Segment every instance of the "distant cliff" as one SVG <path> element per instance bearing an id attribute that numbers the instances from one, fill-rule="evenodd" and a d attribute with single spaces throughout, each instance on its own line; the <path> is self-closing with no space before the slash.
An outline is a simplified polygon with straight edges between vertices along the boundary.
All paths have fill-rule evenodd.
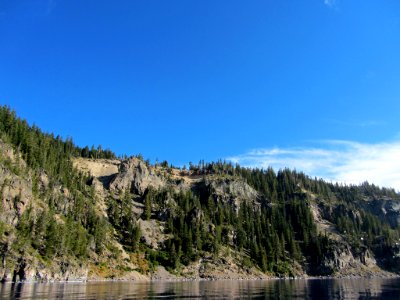
<path id="1" fill-rule="evenodd" d="M 357 186 L 343 186 L 310 178 L 302 173 L 289 170 L 252 170 L 224 162 L 191 164 L 189 169 L 176 168 L 166 162 L 151 164 L 140 156 L 119 159 L 109 150 L 75 146 L 71 140 L 65 140 L 46 133 L 20 119 L 6 106 L 0 110 L 0 193 L 1 197 L 0 218 L 0 277 L 3 281 L 32 280 L 143 279 L 212 278 L 266 278 L 278 276 L 388 276 L 400 272 L 400 197 L 393 189 L 380 188 L 367 183 Z"/>

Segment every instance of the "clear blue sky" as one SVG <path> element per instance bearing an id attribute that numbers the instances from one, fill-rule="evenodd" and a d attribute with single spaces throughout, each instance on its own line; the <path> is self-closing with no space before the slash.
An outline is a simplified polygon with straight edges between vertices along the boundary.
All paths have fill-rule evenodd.
<path id="1" fill-rule="evenodd" d="M 102 144 L 120 154 L 143 154 L 145 158 L 164 160 L 180 165 L 204 159 L 208 161 L 247 154 L 253 149 L 286 149 L 314 147 L 314 143 L 327 140 L 343 140 L 366 144 L 392 143 L 400 138 L 400 0 L 311 0 L 303 1 L 285 0 L 265 1 L 185 1 L 27 0 L 0 0 L 0 103 L 9 105 L 30 122 L 64 137 L 71 136 L 78 145 Z"/>

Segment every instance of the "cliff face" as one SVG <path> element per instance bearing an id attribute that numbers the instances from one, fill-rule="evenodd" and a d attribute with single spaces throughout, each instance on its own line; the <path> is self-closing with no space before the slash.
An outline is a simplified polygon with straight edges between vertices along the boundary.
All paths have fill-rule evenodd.
<path id="1" fill-rule="evenodd" d="M 397 260 L 391 267 L 387 267 L 387 263 L 383 257 L 376 257 L 372 249 L 365 246 L 353 247 L 355 243 L 362 243 L 363 237 L 359 241 L 355 241 L 337 228 L 333 221 L 341 217 L 348 218 L 361 221 L 361 215 L 365 211 L 370 213 L 391 225 L 397 228 L 400 214 L 400 200 L 387 197 L 380 199 L 373 197 L 364 197 L 348 205 L 337 199 L 327 205 L 326 199 L 316 197 L 310 191 L 303 191 L 304 195 L 310 199 L 310 204 L 318 211 L 312 216 L 320 234 L 325 234 L 331 242 L 329 247 L 321 256 L 317 266 L 310 269 L 308 264 L 296 264 L 294 274 L 302 276 L 309 274 L 345 276 L 357 276 L 390 275 L 389 271 L 398 271 Z M 237 213 L 242 202 L 250 203 L 254 210 L 260 210 L 261 202 L 266 201 L 271 208 L 274 204 L 263 196 L 241 178 L 233 176 L 197 175 L 192 172 L 174 169 L 149 166 L 135 157 L 121 163 L 118 173 L 113 177 L 107 191 L 115 195 L 122 195 L 127 189 L 139 199 L 143 198 L 149 189 L 163 190 L 170 189 L 176 192 L 189 190 L 199 194 L 205 191 L 218 203 L 224 203 L 230 205 Z M 213 257 L 203 258 L 190 264 L 181 272 L 185 276 L 193 277 L 232 278 L 261 278 L 267 276 L 259 270 L 243 266 L 243 261 L 234 261 L 235 254 L 229 253 L 230 267 L 225 266 L 226 261 Z M 140 219 L 143 212 L 142 200 L 137 201 L 137 207 L 141 207 L 135 212 L 139 219 L 138 223 L 142 230 L 142 241 L 151 248 L 158 249 L 169 238 L 165 233 L 165 218 L 160 216 L 165 215 L 165 211 L 161 212 L 163 208 L 153 202 L 152 210 L 156 220 L 148 221 Z M 192 220 L 202 220 L 202 212 L 198 210 L 189 215 Z M 394 243 L 392 251 L 395 258 L 399 255 L 399 248 Z M 169 202 L 174 202 L 174 198 L 170 198 Z M 235 255 L 244 255 L 240 252 Z M 229 247 L 224 250 L 229 251 Z"/>
<path id="2" fill-rule="evenodd" d="M 25 163 L 20 156 L 16 155 L 10 146 L 4 143 L 0 139 L 0 161 L 2 162 L 0 166 L 0 193 L 2 196 L 2 212 L 0 216 L 0 220 L 8 224 L 15 226 L 28 205 L 32 202 L 32 186 L 29 174 L 23 174 L 23 170 L 27 167 Z"/>
<path id="3" fill-rule="evenodd" d="M 364 196 L 349 202 L 340 201 L 340 199 L 328 200 L 321 197 L 316 197 L 311 195 L 314 219 L 320 233 L 325 235 L 331 240 L 331 244 L 327 252 L 324 253 L 321 261 L 317 268 L 317 273 L 320 274 L 342 276 L 371 276 L 379 274 L 388 274 L 387 271 L 394 272 L 398 272 L 399 268 L 400 244 L 396 239 L 387 245 L 387 240 L 388 228 L 398 228 L 398 220 L 400 211 L 398 210 L 399 200 L 385 197 L 379 199 L 375 196 L 368 197 Z M 361 224 L 362 231 L 356 234 L 350 223 L 356 223 Z M 386 223 L 386 229 L 378 230 L 375 226 L 380 222 Z M 380 250 L 380 248 L 386 245 L 390 250 L 383 256 Z M 369 231 L 377 231 L 373 241 L 369 236 Z"/>
<path id="4" fill-rule="evenodd" d="M 58 198 L 57 205 L 61 211 L 67 209 L 71 204 L 71 199 L 67 189 L 60 186 L 49 187 L 49 180 L 45 172 L 40 171 L 34 183 L 33 175 L 34 171 L 28 168 L 20 153 L 16 151 L 9 145 L 0 140 L 0 194 L 1 198 L 0 223 L 0 253 L 1 257 L 0 276 L 2 281 L 33 280 L 48 280 L 53 279 L 64 280 L 67 278 L 87 278 L 87 268 L 82 266 L 74 260 L 64 261 L 61 259 L 57 259 L 52 263 L 42 261 L 24 242 L 26 236 L 19 234 L 25 224 L 28 213 L 34 222 L 40 226 L 43 219 L 48 212 L 49 206 L 37 195 L 42 192 Z M 28 227 L 26 234 L 33 234 Z M 44 241 L 38 240 L 37 244 Z"/>
<path id="5" fill-rule="evenodd" d="M 145 162 L 133 157 L 125 161 L 120 164 L 118 172 L 112 180 L 110 184 L 110 191 L 118 193 L 121 193 L 125 191 L 129 191 L 131 193 L 139 195 L 143 195 L 150 186 L 156 189 L 160 189 L 166 185 L 166 182 L 164 177 L 157 174 L 153 170 L 146 166 Z"/>
<path id="6" fill-rule="evenodd" d="M 400 225 L 400 203 L 398 200 L 394 200 L 388 197 L 372 197 L 364 201 L 360 201 L 358 204 L 366 210 L 377 216 L 382 220 L 388 222 L 391 226 L 395 227 Z"/>
<path id="7" fill-rule="evenodd" d="M 77 175 L 67 187 L 47 174 L 45 170 L 30 168 L 19 150 L 0 140 L 0 190 L 1 200 L 0 223 L 0 277 L 4 280 L 59 280 L 107 278 L 145 279 L 154 278 L 264 278 L 272 276 L 347 275 L 385 275 L 399 271 L 400 244 L 392 239 L 399 231 L 400 199 L 387 196 L 361 196 L 350 200 L 343 200 L 333 186 L 332 193 L 319 194 L 300 181 L 289 184 L 285 178 L 274 179 L 287 185 L 281 187 L 249 179 L 239 171 L 187 170 L 158 165 L 150 165 L 135 156 L 125 160 L 72 158 Z M 296 214 L 301 214 L 305 220 L 296 219 Z"/>

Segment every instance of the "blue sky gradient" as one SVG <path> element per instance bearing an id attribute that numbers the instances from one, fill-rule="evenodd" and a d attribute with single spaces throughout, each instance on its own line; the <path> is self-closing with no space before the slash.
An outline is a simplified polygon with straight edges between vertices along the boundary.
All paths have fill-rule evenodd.
<path id="1" fill-rule="evenodd" d="M 376 0 L 242 1 L 179 1 L 9 0 L 0 0 L 0 103 L 10 105 L 22 117 L 46 130 L 66 137 L 71 136 L 78 145 L 100 144 L 113 150 L 118 154 L 142 154 L 153 161 L 166 159 L 177 166 L 193 161 L 232 158 L 244 163 L 246 155 L 256 149 L 300 149 L 329 148 L 329 143 L 320 142 L 338 140 L 367 145 L 393 145 L 399 140 L 400 78 L 400 2 L 396 0 Z M 265 160 L 251 163 L 262 166 L 269 162 Z M 319 170 L 315 175 L 325 176 Z"/>

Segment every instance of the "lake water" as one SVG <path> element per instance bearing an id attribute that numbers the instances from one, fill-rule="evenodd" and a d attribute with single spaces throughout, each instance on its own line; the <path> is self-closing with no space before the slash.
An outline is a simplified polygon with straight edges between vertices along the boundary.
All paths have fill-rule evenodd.
<path id="1" fill-rule="evenodd" d="M 14 284 L 8 283 L 0 285 L 0 299 L 7 299 L 180 299 L 194 299 L 198 298 L 213 299 L 343 299 L 400 299 L 400 279 L 379 279 L 315 279 L 303 280 L 233 281 L 197 281 L 175 282 L 111 282 L 67 283 L 20 283 Z"/>

